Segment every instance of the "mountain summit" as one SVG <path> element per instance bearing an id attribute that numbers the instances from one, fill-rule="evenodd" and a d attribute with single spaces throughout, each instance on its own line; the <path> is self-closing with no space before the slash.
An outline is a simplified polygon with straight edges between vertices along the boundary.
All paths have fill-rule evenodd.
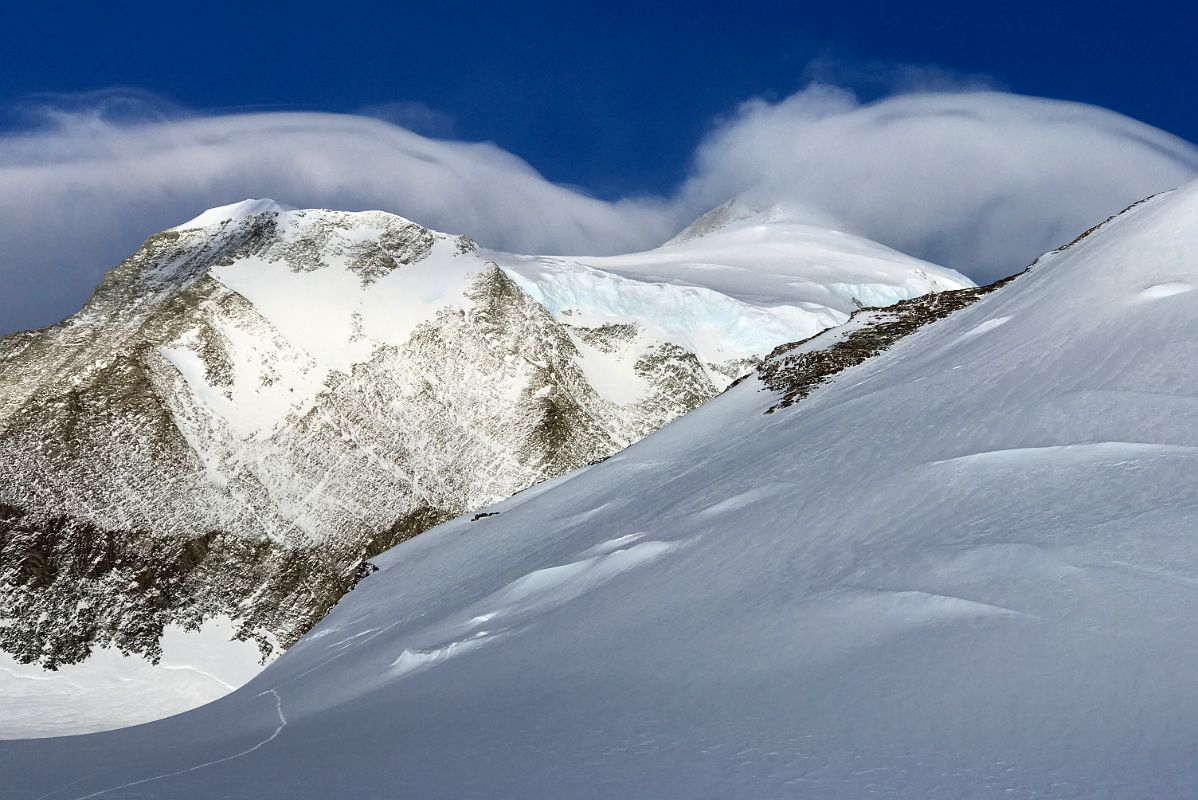
<path id="1" fill-rule="evenodd" d="M 261 214 L 273 214 L 297 210 L 268 198 L 256 199 L 250 198 L 239 202 L 209 209 L 192 219 L 172 229 L 179 231 L 207 227 L 211 225 L 226 225 L 230 223 L 239 222 L 249 217 Z"/>

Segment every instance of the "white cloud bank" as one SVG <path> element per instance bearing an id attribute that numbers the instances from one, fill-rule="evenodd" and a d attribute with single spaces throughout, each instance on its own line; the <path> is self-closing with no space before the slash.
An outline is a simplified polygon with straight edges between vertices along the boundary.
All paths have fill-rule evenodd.
<path id="1" fill-rule="evenodd" d="M 1158 129 L 1095 106 L 991 92 L 905 94 L 861 107 L 847 91 L 814 86 L 779 103 L 747 102 L 703 143 L 697 154 L 694 175 L 681 194 L 692 205 L 743 193 L 766 202 L 780 202 L 927 260 L 958 268 L 980 281 L 995 280 L 1023 267 L 1038 255 L 1146 195 L 1175 187 L 1198 176 L 1198 148 Z"/>
<path id="2" fill-rule="evenodd" d="M 1016 270 L 1042 252 L 1142 196 L 1179 185 L 1198 175 L 1198 148 L 1157 129 L 1091 106 L 989 92 L 902 95 L 864 106 L 843 90 L 815 85 L 776 104 L 752 100 L 714 128 L 695 154 L 692 175 L 673 197 L 603 201 L 548 182 L 524 161 L 492 145 L 433 140 L 372 117 L 313 113 L 254 113 L 210 117 L 156 112 L 153 118 L 133 120 L 80 109 L 55 112 L 49 125 L 0 137 L 0 333 L 53 322 L 78 308 L 105 269 L 130 253 L 146 235 L 192 217 L 202 209 L 254 196 L 271 196 L 290 205 L 392 211 L 443 231 L 467 233 L 488 245 L 519 252 L 611 253 L 654 246 L 706 209 L 742 193 L 757 202 L 776 203 L 933 261 L 951 265 L 982 281 Z"/>

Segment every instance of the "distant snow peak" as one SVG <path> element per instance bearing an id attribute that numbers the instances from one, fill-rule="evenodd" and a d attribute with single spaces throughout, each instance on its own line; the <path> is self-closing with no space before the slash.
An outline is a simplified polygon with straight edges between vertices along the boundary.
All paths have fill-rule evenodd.
<path id="1" fill-rule="evenodd" d="M 761 213 L 762 209 L 737 198 L 733 198 L 703 214 L 697 218 L 665 244 L 677 244 L 699 238 L 738 223 L 746 221 Z"/>
<path id="2" fill-rule="evenodd" d="M 171 229 L 179 231 L 200 228 L 227 223 L 238 222 L 249 217 L 265 213 L 279 213 L 296 210 L 292 207 L 268 198 L 255 199 L 249 198 L 238 202 L 208 209 L 189 221 Z"/>
<path id="3" fill-rule="evenodd" d="M 676 245 L 729 230 L 776 224 L 785 224 L 816 227 L 834 231 L 842 225 L 825 212 L 802 208 L 792 205 L 783 205 L 747 194 L 735 197 L 701 215 L 665 244 Z"/>

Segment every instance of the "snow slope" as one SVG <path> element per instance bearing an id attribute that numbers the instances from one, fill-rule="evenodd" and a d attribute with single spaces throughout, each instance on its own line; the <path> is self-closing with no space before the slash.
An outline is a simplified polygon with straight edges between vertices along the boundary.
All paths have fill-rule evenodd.
<path id="1" fill-rule="evenodd" d="M 142 727 L 78 738 L 0 743 L 0 766 L 11 798 L 172 797 L 680 797 L 1129 798 L 1190 796 L 1198 779 L 1198 542 L 1198 377 L 1191 367 L 1198 359 L 1198 184 L 1136 207 L 1001 288 L 836 376 L 790 408 L 763 414 L 779 397 L 752 378 L 604 463 L 549 481 L 492 507 L 499 516 L 455 520 L 387 552 L 369 577 L 305 638 L 244 688 L 208 706 Z"/>
<path id="2" fill-rule="evenodd" d="M 162 658 L 156 665 L 138 657 L 127 657 L 113 647 L 98 648 L 84 663 L 65 665 L 51 671 L 34 664 L 23 664 L 0 651 L 0 739 L 32 738 L 86 733 L 163 718 L 211 702 L 244 684 L 262 670 L 260 650 L 254 643 L 233 640 L 236 628 L 228 618 L 208 619 L 199 630 L 187 631 L 176 625 L 168 626 L 162 638 Z"/>
<path id="3" fill-rule="evenodd" d="M 778 220 L 751 229 L 711 226 L 706 236 L 613 260 L 530 257 L 482 250 L 466 237 L 441 234 L 387 213 L 288 209 L 270 200 L 248 200 L 209 211 L 153 238 L 107 276 L 85 308 L 59 326 L 0 339 L 0 649 L 50 668 L 82 662 L 96 648 L 155 657 L 169 627 L 192 628 L 215 616 L 230 618 L 238 635 L 273 652 L 297 639 L 366 572 L 365 559 L 431 526 L 612 454 L 716 394 L 775 345 L 843 321 L 861 299 L 876 303 L 969 284 L 963 276 L 858 239 Z M 76 693 L 113 685 L 106 654 L 92 683 L 82 665 L 60 674 L 0 675 L 0 692 L 13 720 L 61 719 Z M 130 703 L 104 709 L 109 727 L 140 722 L 213 698 L 223 684 L 180 690 L 178 674 L 127 663 Z M 98 714 L 75 716 L 78 731 L 95 729 Z M 35 724 L 29 733 L 68 729 Z M 0 735 L 20 734 L 13 722 Z"/>

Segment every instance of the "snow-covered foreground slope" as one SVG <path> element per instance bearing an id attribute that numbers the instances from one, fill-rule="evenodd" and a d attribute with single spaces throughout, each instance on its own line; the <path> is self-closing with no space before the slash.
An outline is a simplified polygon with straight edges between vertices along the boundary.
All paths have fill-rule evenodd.
<path id="1" fill-rule="evenodd" d="M 1198 185 L 1138 206 L 994 292 L 837 375 L 791 407 L 763 414 L 782 397 L 753 378 L 603 463 L 527 490 L 491 508 L 498 516 L 455 520 L 384 554 L 380 567 L 310 633 L 246 687 L 208 706 L 142 727 L 84 737 L 0 744 L 0 770 L 11 798 L 170 797 L 687 797 L 1189 797 L 1198 778 L 1198 540 L 1198 376 L 1191 368 L 1198 358 Z"/>
<path id="2" fill-rule="evenodd" d="M 34 664 L 24 664 L 0 651 L 0 740 L 86 733 L 166 717 L 205 704 L 246 683 L 262 669 L 260 651 L 254 643 L 234 640 L 235 626 L 226 617 L 207 620 L 199 630 L 185 630 L 177 625 L 169 625 L 162 636 L 160 660 L 155 665 L 142 658 L 128 657 L 113 647 L 97 648 L 84 663 L 61 666 L 52 672 Z"/>
<path id="3" fill-rule="evenodd" d="M 274 652 L 295 640 L 368 570 L 365 559 L 435 524 L 610 455 L 716 394 L 772 347 L 843 321 L 859 302 L 887 302 L 969 284 L 961 275 L 849 236 L 774 219 L 755 226 L 714 227 L 703 237 L 620 258 L 588 260 L 522 256 L 482 250 L 466 237 L 441 234 L 390 214 L 286 209 L 267 199 L 213 209 L 150 240 L 107 276 L 85 308 L 59 326 L 0 339 L 0 650 L 47 667 L 79 663 L 97 646 L 157 657 L 163 631 L 173 625 L 191 628 L 216 615 L 232 619 L 238 635 Z M 14 717 L 68 719 L 60 707 L 90 683 L 79 670 L 38 674 L 39 692 L 0 674 L 0 695 Z M 140 722 L 216 696 L 178 689 L 177 675 L 165 674 L 158 690 L 137 662 L 124 711 L 109 718 L 110 726 Z M 77 732 L 95 725 L 79 715 Z"/>

